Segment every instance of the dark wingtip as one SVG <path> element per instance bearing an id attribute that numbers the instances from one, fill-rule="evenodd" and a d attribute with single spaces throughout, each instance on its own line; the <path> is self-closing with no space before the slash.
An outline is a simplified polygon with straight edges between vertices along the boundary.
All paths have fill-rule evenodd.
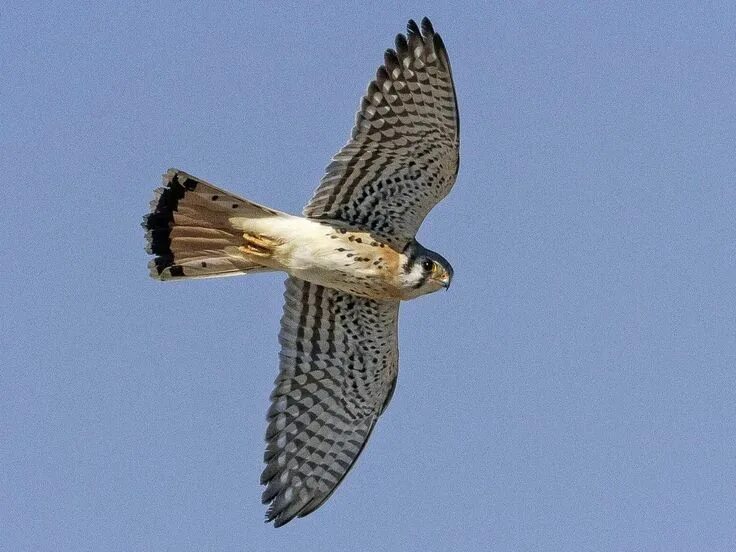
<path id="1" fill-rule="evenodd" d="M 285 519 L 276 517 L 273 521 L 273 528 L 277 528 L 281 527 L 289 522 L 292 518 Z"/>
<path id="2" fill-rule="evenodd" d="M 408 50 L 408 43 L 406 37 L 402 34 L 397 34 L 395 41 L 396 52 L 400 55 L 405 54 Z"/>
<path id="3" fill-rule="evenodd" d="M 407 24 L 407 33 L 410 35 L 415 35 L 420 36 L 421 34 L 418 26 L 416 22 L 412 19 L 410 19 Z"/>
<path id="4" fill-rule="evenodd" d="M 426 37 L 430 37 L 434 34 L 434 30 L 431 22 L 428 17 L 424 17 L 421 21 L 421 28 L 422 34 Z"/>
<path id="5" fill-rule="evenodd" d="M 399 60 L 397 54 L 397 52 L 393 49 L 388 48 L 385 52 L 384 55 L 384 64 L 387 70 L 390 71 L 399 66 Z"/>
<path id="6" fill-rule="evenodd" d="M 276 528 L 282 527 L 294 519 L 295 515 L 285 515 L 285 511 L 282 509 L 277 511 L 273 506 L 273 504 L 271 504 L 266 513 L 264 523 L 273 523 L 273 527 Z"/>

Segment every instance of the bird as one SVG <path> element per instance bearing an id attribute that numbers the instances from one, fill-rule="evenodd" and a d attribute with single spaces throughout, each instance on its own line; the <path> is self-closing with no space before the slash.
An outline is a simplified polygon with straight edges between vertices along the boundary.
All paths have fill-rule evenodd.
<path id="1" fill-rule="evenodd" d="M 427 17 L 419 24 L 409 19 L 405 34 L 398 34 L 362 99 L 349 141 L 333 158 L 301 216 L 291 215 L 250 201 L 174 168 L 165 174 L 142 224 L 146 235 L 150 275 L 162 282 L 278 271 L 287 273 L 280 331 L 279 370 L 267 415 L 265 466 L 261 476 L 267 521 L 278 527 L 313 512 L 329 498 L 352 467 L 392 397 L 398 375 L 398 323 L 400 302 L 450 287 L 454 269 L 445 258 L 419 244 L 415 235 L 430 210 L 449 193 L 457 178 L 459 163 L 459 123 L 458 106 L 447 49 Z"/>

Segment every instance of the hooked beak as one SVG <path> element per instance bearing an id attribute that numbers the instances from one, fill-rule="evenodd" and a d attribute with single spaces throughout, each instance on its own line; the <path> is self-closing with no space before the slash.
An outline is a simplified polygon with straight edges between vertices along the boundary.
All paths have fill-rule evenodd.
<path id="1" fill-rule="evenodd" d="M 440 267 L 436 267 L 433 271 L 432 275 L 432 279 L 439 283 L 447 290 L 449 289 L 451 282 L 451 275 L 445 270 Z"/>

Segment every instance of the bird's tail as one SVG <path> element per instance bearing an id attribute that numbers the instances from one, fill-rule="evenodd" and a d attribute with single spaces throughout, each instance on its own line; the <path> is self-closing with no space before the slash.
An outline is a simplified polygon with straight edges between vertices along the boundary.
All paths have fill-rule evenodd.
<path id="1" fill-rule="evenodd" d="M 146 231 L 147 244 L 146 251 L 155 257 L 149 262 L 150 276 L 162 280 L 218 277 L 272 270 L 258 262 L 258 255 L 247 254 L 259 245 L 247 242 L 242 228 L 244 220 L 286 216 L 282 213 L 253 203 L 175 169 L 170 169 L 163 177 L 163 186 L 157 189 L 151 205 L 151 212 L 144 216 L 142 225 Z"/>

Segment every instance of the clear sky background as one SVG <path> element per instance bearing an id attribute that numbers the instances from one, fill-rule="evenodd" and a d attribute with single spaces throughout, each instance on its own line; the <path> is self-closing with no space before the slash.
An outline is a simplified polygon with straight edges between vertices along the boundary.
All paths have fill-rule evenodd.
<path id="1" fill-rule="evenodd" d="M 18 2 L 0 9 L 0 165 L 4 194 L 0 233 L 0 550 L 14 551 L 354 550 L 649 551 L 733 550 L 736 539 L 736 41 L 735 3 L 555 3 L 525 2 L 427 5 L 422 3 L 227 4 Z M 329 159 L 347 140 L 361 94 L 407 19 L 430 16 L 450 51 L 461 111 L 461 168 L 455 190 L 428 218 L 418 238 L 454 263 L 453 289 L 402 305 L 400 373 L 396 395 L 357 465 L 333 497 L 318 511 L 277 531 L 264 523 L 260 484 L 266 411 L 277 361 L 283 278 L 276 274 L 165 285 L 148 279 L 141 219 L 164 170 L 174 166 L 268 205 L 297 214 L 316 186 Z"/>

